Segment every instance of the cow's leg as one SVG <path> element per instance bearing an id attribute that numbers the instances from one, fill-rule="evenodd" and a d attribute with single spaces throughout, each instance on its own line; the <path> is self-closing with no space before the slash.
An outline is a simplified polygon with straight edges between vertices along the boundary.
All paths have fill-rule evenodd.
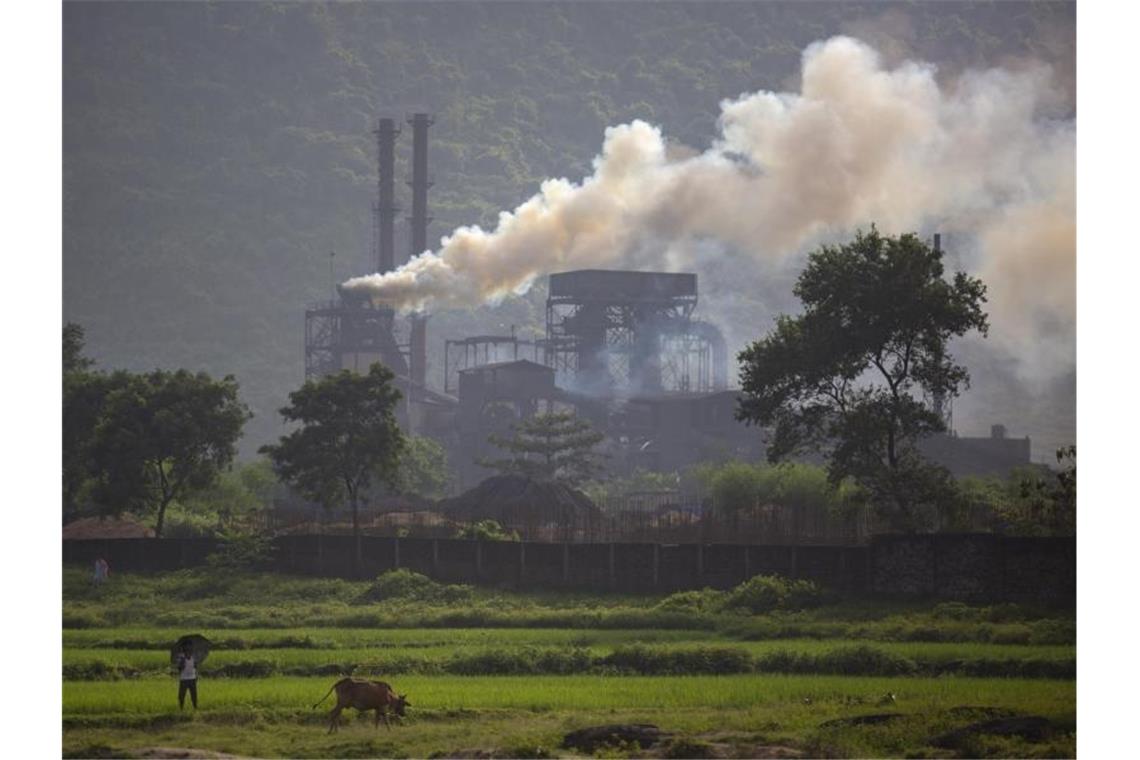
<path id="1" fill-rule="evenodd" d="M 375 708 L 374 725 L 374 729 L 378 729 L 378 728 L 382 713 L 381 708 Z"/>
<path id="2" fill-rule="evenodd" d="M 381 708 L 378 709 L 378 713 L 383 716 L 384 721 L 387 728 L 391 731 L 391 728 L 389 720 L 386 709 Z"/>
<path id="3" fill-rule="evenodd" d="M 330 725 L 328 733 L 332 733 L 334 730 L 338 730 L 338 722 L 339 716 L 343 708 L 339 703 L 330 713 Z"/>

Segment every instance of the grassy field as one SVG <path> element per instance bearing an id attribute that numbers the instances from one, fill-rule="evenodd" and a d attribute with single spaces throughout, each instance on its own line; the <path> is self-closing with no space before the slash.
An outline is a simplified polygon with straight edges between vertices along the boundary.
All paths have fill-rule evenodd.
<path id="1" fill-rule="evenodd" d="M 127 756 L 156 747 L 192 747 L 252 756 L 357 757 L 542 757 L 575 754 L 560 745 L 566 732 L 595 724 L 651 722 L 671 735 L 650 749 L 614 745 L 597 751 L 600 756 L 724 757 L 783 756 L 999 756 L 1054 757 L 1075 754 L 1075 629 L 1072 612 L 1015 607 L 854 602 L 760 615 L 675 609 L 676 598 L 534 594 L 479 589 L 395 595 L 377 599 L 371 584 L 266 576 L 226 578 L 212 585 L 208 571 L 147 577 L 119 576 L 117 588 L 91 589 L 81 574 L 67 571 L 64 592 L 64 749 L 67 756 Z M 347 712 L 340 732 L 326 736 L 328 701 L 315 711 L 311 706 L 344 673 L 383 676 L 413 704 L 403 724 L 387 730 Z M 209 636 L 216 646 L 202 670 L 200 711 L 179 712 L 168 662 L 170 641 L 193 629 Z M 390 621 L 390 626 L 333 627 L 326 619 L 300 616 L 301 626 L 247 626 L 226 615 L 241 607 L 252 617 L 270 618 L 287 606 L 334 605 Z M 1048 731 L 1038 736 L 967 735 L 946 737 L 947 732 L 1008 715 L 1047 718 Z M 153 611 L 165 607 L 226 618 L 219 626 L 154 625 Z M 608 624 L 615 615 L 651 617 L 660 613 L 692 619 L 690 626 L 618 628 Z M 577 611 L 576 627 L 535 627 L 535 619 Z M 488 610 L 498 615 L 491 626 L 442 627 L 446 616 L 485 623 Z M 103 626 L 69 627 L 69 621 L 101 619 Z M 890 714 L 880 722 L 860 723 L 869 714 Z M 427 628 L 408 623 L 435 615 Z"/>

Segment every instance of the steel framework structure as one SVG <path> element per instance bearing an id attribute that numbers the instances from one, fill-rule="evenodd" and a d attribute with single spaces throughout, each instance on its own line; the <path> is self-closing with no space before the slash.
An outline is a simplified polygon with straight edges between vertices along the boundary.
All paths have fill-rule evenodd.
<path id="1" fill-rule="evenodd" d="M 460 339 L 449 339 L 445 341 L 444 367 L 444 393 L 455 394 L 458 390 L 458 373 L 463 370 L 499 362 L 528 358 L 537 363 L 542 363 L 539 342 L 520 339 L 514 335 L 479 335 Z"/>
<path id="2" fill-rule="evenodd" d="M 710 326 L 691 319 L 697 303 L 696 274 L 584 270 L 551 275 L 547 307 L 545 340 L 540 342 L 544 361 L 568 387 L 592 395 L 626 395 L 678 391 L 711 391 L 724 386 L 723 373 L 714 364 L 721 358 L 723 339 L 709 330 Z"/>
<path id="3" fill-rule="evenodd" d="M 305 379 L 314 379 L 346 369 L 366 372 L 372 361 L 379 361 L 398 375 L 407 376 L 407 347 L 397 342 L 395 315 L 391 310 L 372 308 L 365 305 L 348 305 L 344 300 L 317 304 L 305 309 Z"/>

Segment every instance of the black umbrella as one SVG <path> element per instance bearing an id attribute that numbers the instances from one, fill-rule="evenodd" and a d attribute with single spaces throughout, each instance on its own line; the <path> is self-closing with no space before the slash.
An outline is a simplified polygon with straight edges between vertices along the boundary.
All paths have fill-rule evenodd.
<path id="1" fill-rule="evenodd" d="M 181 637 L 173 646 L 171 650 L 171 661 L 172 665 L 177 666 L 178 657 L 182 654 L 185 648 L 189 646 L 195 661 L 196 666 L 204 663 L 208 656 L 211 646 L 211 642 L 205 637 L 199 634 L 192 634 Z"/>

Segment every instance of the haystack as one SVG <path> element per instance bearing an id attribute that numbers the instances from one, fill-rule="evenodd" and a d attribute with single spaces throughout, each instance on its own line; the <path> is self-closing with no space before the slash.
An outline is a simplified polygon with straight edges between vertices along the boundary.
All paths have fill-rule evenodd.
<path id="1" fill-rule="evenodd" d="M 458 521 L 467 522 L 490 519 L 506 526 L 523 524 L 536 525 L 576 525 L 602 518 L 602 512 L 585 494 L 564 484 L 539 480 L 519 475 L 497 475 L 484 480 L 477 486 L 456 497 L 439 502 L 437 509 Z"/>

